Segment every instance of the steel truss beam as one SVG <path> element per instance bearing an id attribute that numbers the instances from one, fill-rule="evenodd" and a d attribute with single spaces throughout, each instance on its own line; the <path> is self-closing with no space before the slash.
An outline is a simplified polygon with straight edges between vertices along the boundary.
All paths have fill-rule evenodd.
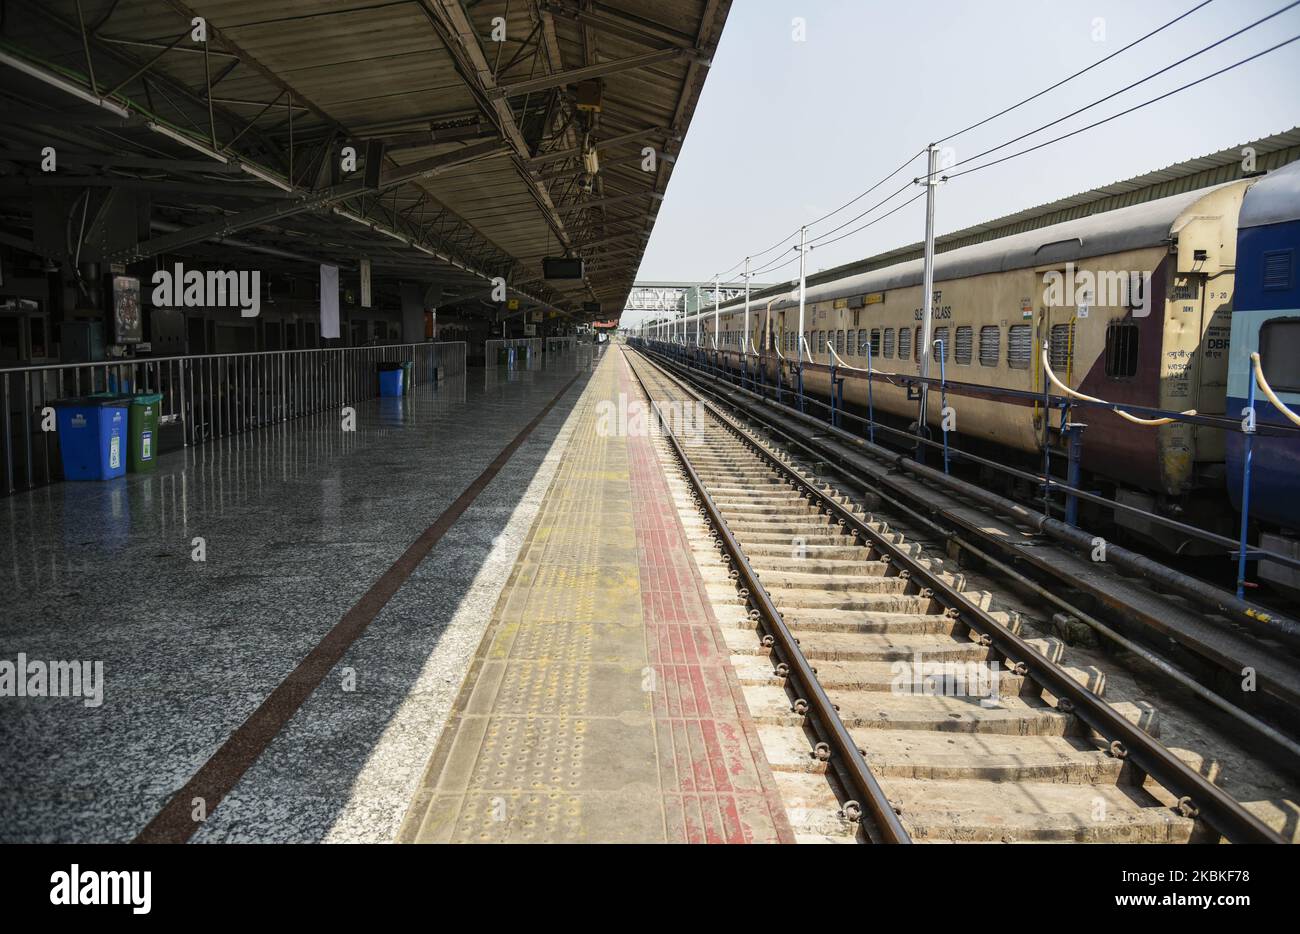
<path id="1" fill-rule="evenodd" d="M 579 82 L 591 78 L 598 77 L 675 60 L 688 54 L 687 50 L 679 48 L 669 48 L 643 53 L 622 59 L 582 66 L 562 72 L 537 78 L 523 80 L 489 89 L 487 93 L 491 99 L 498 100 Z"/>

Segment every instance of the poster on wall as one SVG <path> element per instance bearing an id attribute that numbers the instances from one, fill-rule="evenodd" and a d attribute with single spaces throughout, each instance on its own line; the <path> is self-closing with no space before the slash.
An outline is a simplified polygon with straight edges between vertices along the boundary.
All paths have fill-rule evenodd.
<path id="1" fill-rule="evenodd" d="M 117 344 L 133 344 L 142 342 L 142 322 L 140 304 L 140 282 L 138 278 L 122 275 L 114 275 L 112 279 L 112 292 L 114 339 Z"/>
<path id="2" fill-rule="evenodd" d="M 340 338 L 339 309 L 339 286 L 338 267 L 322 264 L 320 268 L 320 306 L 321 312 L 320 335 L 322 339 Z"/>

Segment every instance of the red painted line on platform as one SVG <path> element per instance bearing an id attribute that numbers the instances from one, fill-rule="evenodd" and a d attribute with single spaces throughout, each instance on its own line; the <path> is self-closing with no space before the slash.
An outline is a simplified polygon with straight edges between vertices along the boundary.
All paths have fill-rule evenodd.
<path id="1" fill-rule="evenodd" d="M 172 798 L 134 839 L 136 843 L 186 843 L 201 825 L 192 816 L 194 798 L 202 799 L 209 817 L 380 612 L 449 529 L 454 524 L 579 378 L 576 373 L 440 516 L 404 552 L 314 648 Z"/>
<path id="2" fill-rule="evenodd" d="M 794 836 L 718 624 L 651 440 L 645 437 L 628 437 L 628 452 L 644 621 L 649 659 L 659 676 L 652 707 L 659 743 L 661 779 L 669 842 L 794 842 Z M 633 398 L 638 391 L 624 360 L 620 380 L 623 391 Z"/>

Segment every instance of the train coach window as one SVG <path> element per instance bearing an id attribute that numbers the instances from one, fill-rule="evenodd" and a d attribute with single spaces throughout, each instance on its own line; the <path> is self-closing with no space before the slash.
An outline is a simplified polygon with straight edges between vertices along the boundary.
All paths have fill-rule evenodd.
<path id="1" fill-rule="evenodd" d="M 921 353 L 922 333 L 922 328 L 917 326 L 914 330 L 913 351 L 913 359 L 919 361 Z"/>
<path id="2" fill-rule="evenodd" d="M 886 358 L 892 358 L 894 354 L 895 340 L 895 329 L 891 328 L 887 328 L 884 332 L 883 338 L 882 355 Z"/>
<path id="3" fill-rule="evenodd" d="M 816 345 L 814 348 L 814 353 L 826 353 L 827 337 L 827 331 L 819 331 L 818 333 Z"/>
<path id="4" fill-rule="evenodd" d="M 875 328 L 870 331 L 869 339 L 871 351 L 873 356 L 878 356 L 881 351 L 881 332 L 879 328 Z"/>
<path id="5" fill-rule="evenodd" d="M 973 330 L 972 326 L 959 326 L 956 331 L 954 354 L 955 362 L 960 365 L 970 365 L 972 358 Z"/>
<path id="6" fill-rule="evenodd" d="M 868 343 L 868 334 L 867 329 L 860 329 L 856 332 L 859 345 L 859 353 L 865 356 L 867 351 Z M 874 355 L 875 349 L 874 344 L 871 349 Z"/>
<path id="7" fill-rule="evenodd" d="M 1300 392 L 1300 319 L 1275 319 L 1267 322 L 1261 327 L 1259 339 L 1261 363 L 1265 378 L 1275 391 Z"/>
<path id="8" fill-rule="evenodd" d="M 905 360 L 911 356 L 911 335 L 912 333 L 910 328 L 900 328 L 898 334 L 898 359 Z"/>
<path id="9" fill-rule="evenodd" d="M 981 366 L 997 367 L 1000 357 L 1000 339 L 1001 331 L 998 325 L 981 326 L 980 337 L 980 346 L 979 361 Z"/>
<path id="10" fill-rule="evenodd" d="M 846 343 L 846 335 L 844 330 L 841 329 L 836 331 L 835 340 L 835 350 L 838 355 L 842 356 L 847 352 Z"/>
<path id="11" fill-rule="evenodd" d="M 1029 369 L 1032 352 L 1032 334 L 1030 325 L 1012 325 L 1008 330 L 1007 364 L 1011 369 Z"/>
<path id="12" fill-rule="evenodd" d="M 1138 364 L 1138 346 L 1139 326 L 1134 322 L 1117 321 L 1109 324 L 1106 333 L 1105 358 L 1105 372 L 1107 377 L 1113 379 L 1128 379 L 1136 376 Z"/>
<path id="13" fill-rule="evenodd" d="M 847 333 L 846 355 L 851 356 L 857 355 L 859 352 L 857 337 L 857 332 L 850 328 Z"/>
<path id="14" fill-rule="evenodd" d="M 937 362 L 940 360 L 940 346 L 942 346 L 942 357 L 945 362 L 951 357 L 951 341 L 949 335 L 949 327 L 937 327 L 935 330 L 931 348 L 932 359 Z"/>
<path id="15" fill-rule="evenodd" d="M 1070 374 L 1072 369 L 1074 350 L 1074 323 L 1053 324 L 1050 330 L 1050 361 L 1053 371 L 1059 374 Z"/>

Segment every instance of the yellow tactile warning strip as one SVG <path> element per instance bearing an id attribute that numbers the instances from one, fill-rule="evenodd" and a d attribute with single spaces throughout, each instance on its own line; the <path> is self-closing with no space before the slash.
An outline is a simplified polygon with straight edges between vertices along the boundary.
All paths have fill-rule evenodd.
<path id="1" fill-rule="evenodd" d="M 610 348 L 575 409 L 576 426 L 399 834 L 401 842 L 603 842 L 754 841 L 791 839 L 785 817 L 724 652 L 699 651 L 717 625 L 703 600 L 700 582 L 649 441 L 602 431 L 618 421 L 599 417 L 629 389 L 620 350 Z M 691 645 L 691 658 L 665 658 L 669 646 Z"/>

